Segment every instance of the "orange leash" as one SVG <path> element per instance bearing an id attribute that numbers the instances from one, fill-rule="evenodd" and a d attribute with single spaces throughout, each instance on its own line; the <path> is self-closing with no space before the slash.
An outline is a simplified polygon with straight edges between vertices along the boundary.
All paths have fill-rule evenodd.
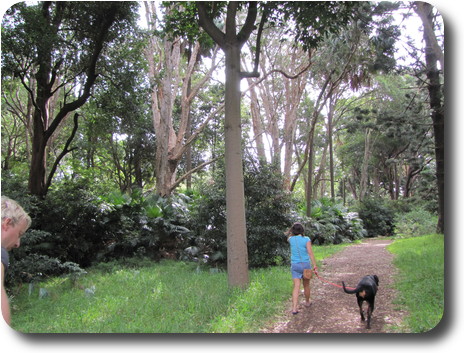
<path id="1" fill-rule="evenodd" d="M 315 273 L 317 278 L 321 280 L 321 281 L 325 283 L 339 288 L 344 288 L 340 285 L 338 285 L 334 283 L 328 281 L 319 276 L 319 275 L 316 271 Z M 345 286 L 346 289 L 350 290 L 354 290 L 357 288 L 349 287 Z"/>

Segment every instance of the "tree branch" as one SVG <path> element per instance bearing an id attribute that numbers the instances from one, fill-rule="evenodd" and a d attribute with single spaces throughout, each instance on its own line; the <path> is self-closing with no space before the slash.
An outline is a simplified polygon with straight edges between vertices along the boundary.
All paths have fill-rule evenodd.
<path id="1" fill-rule="evenodd" d="M 189 177 L 189 176 L 198 171 L 206 166 L 215 162 L 220 158 L 222 157 L 221 155 L 221 157 L 217 157 L 209 161 L 203 163 L 192 169 L 174 182 L 171 186 L 170 189 L 171 192 L 175 190 L 180 183 Z"/>
<path id="2" fill-rule="evenodd" d="M 250 72 L 241 72 L 240 74 L 241 78 L 250 78 L 254 77 L 258 78 L 260 75 L 258 71 L 260 57 L 261 47 L 261 38 L 265 22 L 266 22 L 268 13 L 269 11 L 269 6 L 267 3 L 264 7 L 263 12 L 258 30 L 256 42 L 256 47 L 254 65 L 253 70 L 250 74 Z"/>
<path id="3" fill-rule="evenodd" d="M 242 46 L 248 39 L 252 31 L 256 28 L 255 26 L 255 22 L 257 15 L 257 2 L 255 1 L 250 1 L 249 4 L 248 12 L 247 17 L 245 21 L 245 23 L 240 31 L 237 36 L 238 41 L 240 46 Z"/>
<path id="4" fill-rule="evenodd" d="M 112 8 L 107 12 L 106 16 L 101 23 L 99 34 L 95 41 L 95 45 L 91 56 L 88 63 L 87 77 L 84 86 L 83 92 L 77 99 L 72 102 L 65 104 L 58 113 L 48 128 L 45 133 L 47 139 L 52 135 L 61 122 L 66 116 L 66 115 L 82 106 L 90 96 L 92 88 L 98 76 L 96 72 L 96 67 L 109 30 L 116 18 L 116 8 Z"/>
<path id="5" fill-rule="evenodd" d="M 48 176 L 46 186 L 46 190 L 50 187 L 53 177 L 57 169 L 57 168 L 61 161 L 65 156 L 67 154 L 72 151 L 77 149 L 77 147 L 69 149 L 68 149 L 74 138 L 77 132 L 78 128 L 78 122 L 79 114 L 75 112 L 73 122 L 74 120 L 74 126 L 71 134 L 66 142 L 62 152 L 60 154 L 56 159 L 52 167 Z"/>
<path id="6" fill-rule="evenodd" d="M 193 134 L 187 139 L 182 147 L 177 152 L 172 158 L 173 159 L 180 159 L 189 145 L 194 141 L 203 130 L 209 122 L 214 116 L 220 112 L 225 108 L 225 104 L 223 103 L 212 112 L 209 115 Z"/>
<path id="7" fill-rule="evenodd" d="M 196 4 L 198 12 L 199 18 L 199 24 L 211 37 L 222 49 L 224 49 L 225 43 L 225 34 L 217 28 L 212 19 L 207 15 L 206 10 L 205 3 L 197 0 Z"/>

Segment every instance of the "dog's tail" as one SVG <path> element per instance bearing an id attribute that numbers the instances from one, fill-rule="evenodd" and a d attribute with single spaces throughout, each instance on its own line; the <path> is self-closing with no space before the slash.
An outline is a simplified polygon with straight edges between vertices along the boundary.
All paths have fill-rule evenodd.
<path id="1" fill-rule="evenodd" d="M 358 292 L 358 288 L 354 289 L 347 289 L 345 285 L 344 281 L 342 281 L 342 284 L 344 292 L 350 294 L 354 294 Z"/>

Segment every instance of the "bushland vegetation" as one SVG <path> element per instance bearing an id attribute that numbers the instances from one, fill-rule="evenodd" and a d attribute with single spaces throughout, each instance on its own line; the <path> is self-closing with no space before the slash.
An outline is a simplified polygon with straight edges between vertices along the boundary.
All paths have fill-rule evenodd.
<path id="1" fill-rule="evenodd" d="M 443 230 L 444 136 L 443 22 L 439 13 L 426 3 L 310 2 L 168 2 L 157 5 L 153 2 L 17 2 L 2 18 L 2 118 L 1 163 L 2 193 L 20 202 L 34 220 L 19 249 L 13 250 L 6 284 L 36 283 L 49 277 L 65 275 L 77 279 L 91 267 L 122 259 L 177 260 L 198 262 L 220 270 L 226 268 L 228 252 L 239 247 L 239 282 L 231 284 L 247 287 L 247 268 L 263 268 L 288 262 L 288 250 L 282 233 L 296 221 L 303 222 L 315 245 L 348 243 L 365 237 L 418 235 Z M 429 31 L 419 32 L 421 41 L 417 42 L 406 24 L 411 17 L 419 18 Z M 227 30 L 237 52 L 232 61 L 222 39 Z M 431 50 L 425 53 L 422 38 Z"/>

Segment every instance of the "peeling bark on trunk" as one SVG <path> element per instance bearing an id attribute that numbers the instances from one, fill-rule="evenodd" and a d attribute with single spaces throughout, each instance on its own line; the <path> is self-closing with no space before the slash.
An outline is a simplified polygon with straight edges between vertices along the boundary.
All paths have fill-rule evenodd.
<path id="1" fill-rule="evenodd" d="M 194 87 L 191 80 L 198 57 L 200 46 L 199 42 L 195 42 L 190 49 L 190 53 L 186 67 L 182 68 L 182 54 L 187 44 L 179 38 L 173 40 L 161 39 L 153 35 L 150 39 L 145 53 L 149 66 L 149 78 L 152 83 L 151 106 L 154 128 L 156 135 L 156 155 L 155 160 L 156 192 L 163 197 L 170 196 L 177 184 L 177 170 L 180 162 L 192 143 L 206 125 L 206 121 L 210 119 L 212 115 L 194 132 L 190 132 L 190 107 L 193 99 L 211 76 L 216 64 L 215 60 L 216 49 L 213 53 L 212 64 L 208 72 Z M 148 23 L 155 29 L 156 13 L 153 3 L 145 3 Z M 180 119 L 177 132 L 174 128 L 173 115 L 174 104 L 177 97 L 180 97 Z M 160 62 L 155 63 L 155 56 L 162 58 Z"/>

